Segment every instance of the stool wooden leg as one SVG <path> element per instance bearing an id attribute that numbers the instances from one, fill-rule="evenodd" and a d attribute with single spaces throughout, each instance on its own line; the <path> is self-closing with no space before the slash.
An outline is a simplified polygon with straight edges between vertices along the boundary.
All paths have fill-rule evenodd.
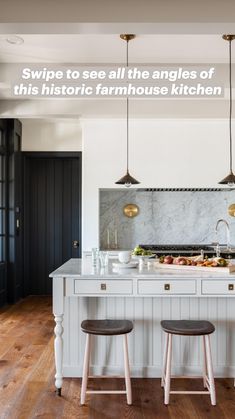
<path id="1" fill-rule="evenodd" d="M 86 393 L 88 380 L 89 370 L 90 352 L 90 342 L 91 338 L 90 334 L 87 334 L 86 337 L 86 342 L 84 358 L 83 371 L 82 383 L 81 392 L 81 405 L 84 405 L 85 403 Z"/>
<path id="2" fill-rule="evenodd" d="M 130 405 L 132 404 L 132 393 L 130 375 L 130 371 L 129 360 L 128 351 L 127 334 L 126 334 L 124 335 L 123 336 L 123 342 L 124 358 L 124 362 L 125 378 L 126 392 L 127 400 L 127 404 Z"/>
<path id="3" fill-rule="evenodd" d="M 172 334 L 169 334 L 169 339 L 167 353 L 166 368 L 166 372 L 164 390 L 164 402 L 167 406 L 169 404 L 170 396 L 170 392 L 171 374 L 171 366 L 172 348 Z"/>
<path id="4" fill-rule="evenodd" d="M 206 378 L 208 373 L 207 368 L 207 364 L 206 349 L 205 336 L 202 336 L 203 342 L 203 384 L 204 388 L 207 388 L 207 382 Z"/>
<path id="5" fill-rule="evenodd" d="M 210 340 L 210 336 L 208 335 L 205 336 L 206 353 L 207 363 L 208 375 L 210 392 L 211 402 L 212 405 L 216 405 L 216 399 L 215 386 L 213 370 L 212 358 L 211 351 Z"/>
<path id="6" fill-rule="evenodd" d="M 165 347 L 164 351 L 163 366 L 162 372 L 161 387 L 164 387 L 166 372 L 167 357 L 168 345 L 169 339 L 169 335 L 167 332 L 166 334 Z"/>

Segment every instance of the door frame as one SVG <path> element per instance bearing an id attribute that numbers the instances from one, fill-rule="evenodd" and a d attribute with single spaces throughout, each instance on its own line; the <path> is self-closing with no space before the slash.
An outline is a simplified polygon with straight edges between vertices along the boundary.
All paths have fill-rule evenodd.
<path id="1" fill-rule="evenodd" d="M 26 200 L 27 198 L 25 193 L 26 189 L 26 166 L 28 159 L 32 160 L 36 158 L 49 159 L 59 159 L 74 158 L 79 159 L 79 210 L 80 216 L 79 221 L 79 238 L 78 236 L 80 250 L 80 254 L 82 254 L 82 249 L 81 245 L 82 241 L 82 185 L 82 152 L 80 151 L 73 152 L 69 151 L 57 152 L 50 151 L 46 152 L 38 151 L 22 151 L 23 169 L 23 220 L 25 219 L 24 215 L 26 206 Z M 25 230 L 26 226 L 23 221 L 23 272 L 25 272 L 25 256 L 26 250 L 25 237 L 26 233 Z M 28 289 L 28 284 L 25 283 L 25 275 L 23 275 L 24 280 L 23 281 L 23 289 L 24 297 L 29 296 Z"/>

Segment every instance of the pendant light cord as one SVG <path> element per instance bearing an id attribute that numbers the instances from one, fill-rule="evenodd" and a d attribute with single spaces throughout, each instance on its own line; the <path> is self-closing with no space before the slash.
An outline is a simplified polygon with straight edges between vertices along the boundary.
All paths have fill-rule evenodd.
<path id="1" fill-rule="evenodd" d="M 127 116 L 127 172 L 129 172 L 129 100 L 127 97 L 127 104 L 126 102 L 127 108 L 126 106 Z"/>
<path id="2" fill-rule="evenodd" d="M 126 174 L 120 179 L 116 182 L 115 181 L 116 184 L 125 185 L 126 187 L 130 187 L 131 185 L 135 185 L 140 183 L 140 182 L 130 175 L 129 170 L 129 98 L 128 93 L 127 91 L 126 98 Z M 126 73 L 128 73 L 129 59 L 129 44 L 128 46 L 129 41 L 135 38 L 135 34 L 121 34 L 120 37 L 122 40 L 126 41 Z M 126 83 L 128 83 L 128 76 L 127 79 Z"/>
<path id="3" fill-rule="evenodd" d="M 128 68 L 129 64 L 129 41 L 127 38 L 126 43 L 127 41 L 126 55 L 126 65 Z"/>
<path id="4" fill-rule="evenodd" d="M 127 127 L 126 125 L 127 131 L 127 173 L 129 173 L 129 100 L 127 96 L 126 103 L 126 107 L 127 123 Z M 129 65 L 129 41 L 127 38 L 126 58 L 126 67 L 130 66 Z"/>
<path id="5" fill-rule="evenodd" d="M 232 54 L 231 49 L 232 39 L 230 39 L 229 42 L 229 86 L 230 84 L 229 91 L 230 102 L 229 113 L 229 124 L 230 142 L 230 171 L 232 174 L 232 159 L 233 161 L 232 152 Z"/>

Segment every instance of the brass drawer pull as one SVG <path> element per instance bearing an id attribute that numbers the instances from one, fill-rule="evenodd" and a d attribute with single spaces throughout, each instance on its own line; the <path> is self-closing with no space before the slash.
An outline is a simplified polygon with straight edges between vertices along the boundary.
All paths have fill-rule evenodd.
<path id="1" fill-rule="evenodd" d="M 101 283 L 100 288 L 102 290 L 106 290 L 106 284 L 105 283 Z"/>
<path id="2" fill-rule="evenodd" d="M 234 289 L 234 284 L 228 284 L 228 289 L 229 291 L 233 291 Z"/>
<path id="3" fill-rule="evenodd" d="M 164 290 L 169 291 L 170 289 L 170 284 L 164 284 Z"/>

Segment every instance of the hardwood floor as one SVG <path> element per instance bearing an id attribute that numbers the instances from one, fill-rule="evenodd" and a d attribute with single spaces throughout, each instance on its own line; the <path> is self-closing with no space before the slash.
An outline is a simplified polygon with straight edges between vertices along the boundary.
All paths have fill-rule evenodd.
<path id="1" fill-rule="evenodd" d="M 105 396 L 97 395 L 88 396 L 87 405 L 83 407 L 79 407 L 80 379 L 64 379 L 62 398 L 55 396 L 54 388 L 53 328 L 54 324 L 51 312 L 51 302 L 49 297 L 30 297 L 14 306 L 4 309 L 0 311 L 0 419 L 29 419 L 33 418 L 58 419 L 78 419 L 117 419 L 179 419 L 209 418 L 230 419 L 235 418 L 235 392 L 232 379 L 216 379 L 217 407 L 212 407 L 208 396 L 191 396 L 185 395 L 171 396 L 171 403 L 167 408 L 163 403 L 163 397 L 159 379 L 132 379 L 133 399 L 133 406 L 126 405 L 124 396 L 118 395 Z M 197 390 L 201 385 L 201 381 L 195 380 L 174 380 L 174 387 Z M 123 388 L 123 380 L 107 378 L 104 385 L 110 388 Z M 89 381 L 95 389 L 100 389 L 104 381 L 98 379 Z"/>

